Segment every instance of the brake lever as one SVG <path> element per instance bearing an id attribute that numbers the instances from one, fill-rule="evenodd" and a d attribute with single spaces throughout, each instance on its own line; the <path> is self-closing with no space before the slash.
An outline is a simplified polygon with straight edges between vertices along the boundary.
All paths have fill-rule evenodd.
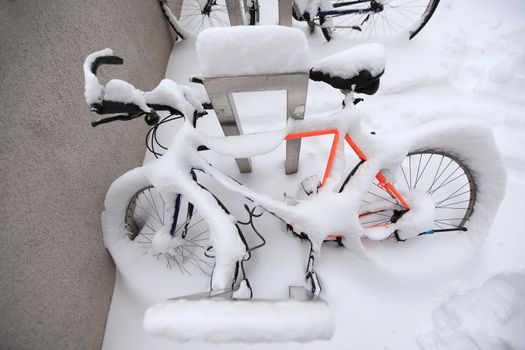
<path id="1" fill-rule="evenodd" d="M 146 113 L 135 113 L 133 114 L 126 114 L 113 116 L 96 120 L 91 123 L 92 127 L 95 127 L 102 124 L 108 123 L 119 120 L 120 121 L 128 121 L 139 117 L 145 114 Z"/>

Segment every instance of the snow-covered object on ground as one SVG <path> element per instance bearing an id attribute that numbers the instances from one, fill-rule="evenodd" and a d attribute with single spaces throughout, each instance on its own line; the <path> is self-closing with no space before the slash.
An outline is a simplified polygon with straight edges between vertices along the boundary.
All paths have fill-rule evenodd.
<path id="1" fill-rule="evenodd" d="M 95 52 L 94 52 L 87 56 L 85 60 L 83 65 L 84 79 L 85 83 L 84 90 L 85 98 L 88 105 L 101 102 L 103 95 L 103 85 L 100 84 L 97 77 L 91 70 L 92 65 L 97 58 L 105 56 L 109 56 L 113 55 L 113 50 L 108 48 Z"/>
<path id="2" fill-rule="evenodd" d="M 307 72 L 310 66 L 310 56 L 305 34 L 299 29 L 280 26 L 234 26 L 236 27 L 212 28 L 202 31 L 197 40 L 197 52 L 202 77 L 209 78 L 227 76 L 234 76 Z"/>
<path id="3" fill-rule="evenodd" d="M 476 84 L 474 90 L 477 92 L 481 92 L 489 94 L 495 90 L 512 91 L 525 91 L 525 51 L 510 54 L 489 66 L 484 74 Z M 513 101 L 523 103 L 525 100 L 524 94 L 517 94 L 516 96 L 512 96 Z"/>
<path id="4" fill-rule="evenodd" d="M 134 104 L 138 106 L 145 112 L 150 112 L 150 108 L 146 104 L 144 92 L 136 88 L 128 82 L 121 80 L 117 79 L 113 79 L 108 82 L 104 88 L 104 100 L 125 103 L 130 103 Z"/>
<path id="5" fill-rule="evenodd" d="M 334 323 L 327 303 L 319 300 L 302 302 L 293 300 L 282 301 L 276 300 L 264 300 L 247 301 L 243 300 L 181 299 L 173 299 L 150 307 L 146 312 L 143 324 L 147 332 L 157 335 L 168 337 L 181 341 L 199 340 L 207 342 L 268 342 L 299 341 L 303 342 L 315 340 L 330 339 L 334 331 Z"/>
<path id="6" fill-rule="evenodd" d="M 525 338 L 524 334 L 525 326 L 525 273 L 498 274 L 489 279 L 480 287 L 458 295 L 453 295 L 432 313 L 434 329 L 428 333 L 420 335 L 418 339 L 420 344 L 424 349 L 433 350 L 454 350 L 477 349 L 481 350 L 506 349 L 525 349 Z"/>
<path id="7" fill-rule="evenodd" d="M 370 71 L 371 75 L 375 76 L 383 72 L 385 68 L 386 58 L 385 49 L 383 45 L 376 43 L 372 43 L 355 46 L 324 58 L 315 63 L 313 67 L 316 71 L 320 71 L 333 77 L 337 76 L 344 79 L 352 77 L 356 75 L 361 71 L 366 70 Z"/>

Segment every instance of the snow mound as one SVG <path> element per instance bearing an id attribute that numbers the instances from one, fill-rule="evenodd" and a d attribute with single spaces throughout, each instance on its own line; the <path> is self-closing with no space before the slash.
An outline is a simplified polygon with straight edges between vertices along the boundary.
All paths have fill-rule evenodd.
<path id="1" fill-rule="evenodd" d="M 525 328 L 525 281 L 525 273 L 513 273 L 511 274 L 499 274 L 486 281 L 480 288 L 472 290 L 462 295 L 454 295 L 440 307 L 434 310 L 432 314 L 434 329 L 426 334 L 419 337 L 418 341 L 423 348 L 435 350 L 444 349 L 450 350 L 479 349 L 483 350 L 496 349 L 525 349 L 525 338 L 522 333 Z"/>
<path id="2" fill-rule="evenodd" d="M 211 28 L 204 31 L 199 35 L 196 43 L 198 59 L 202 76 L 209 78 L 225 76 L 235 76 L 307 72 L 310 66 L 310 56 L 305 34 L 300 29 L 278 26 L 237 26 L 235 27 Z"/>
<path id="3" fill-rule="evenodd" d="M 196 300 L 180 299 L 172 299 L 153 306 L 147 310 L 144 319 L 143 325 L 147 332 L 158 335 L 166 336 L 180 341 L 199 340 L 210 342 L 277 342 L 294 340 L 303 342 L 320 339 L 330 339 L 334 331 L 334 322 L 327 304 L 321 300 L 304 302 L 291 300 L 280 301 L 274 300 L 222 300 L 200 299 Z"/>

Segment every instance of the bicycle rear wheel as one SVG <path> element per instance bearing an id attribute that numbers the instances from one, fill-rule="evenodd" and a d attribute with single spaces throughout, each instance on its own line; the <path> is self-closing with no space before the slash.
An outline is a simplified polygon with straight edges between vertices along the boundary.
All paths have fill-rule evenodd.
<path id="1" fill-rule="evenodd" d="M 151 250 L 152 241 L 155 234 L 160 228 L 166 225 L 171 225 L 171 233 L 174 238 L 176 245 L 160 253 L 154 251 L 154 255 L 166 263 L 166 266 L 176 269 L 183 273 L 191 274 L 195 271 L 199 271 L 207 275 L 211 275 L 215 260 L 211 253 L 211 244 L 209 240 L 209 228 L 207 223 L 201 216 L 197 208 L 183 196 L 178 193 L 175 197 L 175 202 L 167 202 L 166 198 L 151 185 L 140 189 L 132 196 L 126 209 L 125 222 L 129 238 L 135 243 L 142 245 L 147 250 Z M 175 212 L 174 216 L 167 214 L 172 212 L 175 205 Z"/>
<path id="2" fill-rule="evenodd" d="M 472 172 L 461 159 L 454 154 L 443 150 L 425 149 L 409 153 L 399 167 L 398 180 L 394 187 L 405 197 L 413 193 L 422 193 L 434 202 L 434 220 L 433 225 L 420 234 L 449 231 L 463 231 L 474 210 L 477 193 L 477 185 Z M 405 213 L 405 208 L 383 188 L 382 189 L 376 179 L 362 200 L 360 208 L 360 220 L 363 228 L 372 228 L 396 222 Z M 359 164 L 352 171 L 343 184 L 341 191 L 358 168 Z"/>
<path id="3" fill-rule="evenodd" d="M 231 26 L 226 0 L 160 0 L 162 4 L 166 5 L 180 22 L 183 28 L 192 33 L 197 34 L 206 28 Z M 248 24 L 252 25 L 256 23 L 259 15 L 259 8 L 257 0 L 239 0 L 238 3 L 239 8 L 235 9 L 230 9 L 230 11 L 240 11 L 241 17 L 241 24 Z M 172 27 L 174 26 L 170 21 L 170 17 L 165 13 L 166 16 Z"/>
<path id="4" fill-rule="evenodd" d="M 377 0 L 365 1 L 359 4 L 346 0 L 330 0 L 325 9 L 320 10 L 318 18 L 323 34 L 328 42 L 334 36 L 339 35 L 347 39 L 356 40 L 370 40 L 405 35 L 410 39 L 417 35 L 427 23 L 437 7 L 439 0 Z"/>

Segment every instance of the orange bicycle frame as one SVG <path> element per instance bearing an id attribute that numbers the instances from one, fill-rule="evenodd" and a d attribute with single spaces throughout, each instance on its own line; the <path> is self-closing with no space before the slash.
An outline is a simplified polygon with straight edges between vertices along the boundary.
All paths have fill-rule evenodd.
<path id="1" fill-rule="evenodd" d="M 300 139 L 305 137 L 309 137 L 333 134 L 334 135 L 327 163 L 325 169 L 321 186 L 325 184 L 331 171 L 340 136 L 338 129 L 327 129 L 325 130 L 319 130 L 289 134 L 284 138 L 285 140 Z M 399 192 L 396 189 L 392 183 L 387 181 L 384 175 L 379 171 L 375 176 L 379 183 L 379 187 L 383 188 L 387 192 L 403 206 L 407 209 L 409 209 L 409 205 Z M 346 141 L 359 158 L 363 161 L 367 161 L 368 158 L 347 133 L 344 137 Z"/>

